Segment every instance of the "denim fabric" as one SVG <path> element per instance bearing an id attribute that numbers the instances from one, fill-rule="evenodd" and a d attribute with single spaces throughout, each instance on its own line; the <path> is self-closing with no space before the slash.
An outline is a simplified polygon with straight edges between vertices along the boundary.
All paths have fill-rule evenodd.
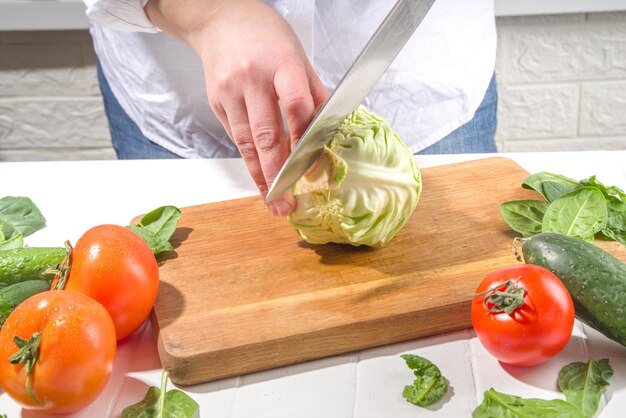
<path id="1" fill-rule="evenodd" d="M 107 115 L 112 144 L 118 159 L 174 159 L 180 157 L 145 138 L 138 126 L 131 120 L 122 108 L 112 92 L 98 61 L 97 66 L 98 79 L 103 98 L 106 115 Z"/>
<path id="2" fill-rule="evenodd" d="M 496 117 L 497 109 L 497 93 L 495 73 L 494 74 L 483 99 L 472 119 L 445 137 L 434 144 L 416 153 L 417 154 L 450 154 L 473 153 L 492 153 L 497 152 L 495 141 L 495 136 L 497 121 Z"/>
<path id="3" fill-rule="evenodd" d="M 484 98 L 472 119 L 436 143 L 417 153 L 423 154 L 492 153 L 497 151 L 495 142 L 497 99 L 496 81 L 494 73 Z M 119 159 L 171 159 L 180 157 L 147 139 L 142 133 L 136 124 L 132 121 L 121 107 L 112 92 L 98 62 L 97 66 L 98 78 L 106 112 L 113 146 Z"/>

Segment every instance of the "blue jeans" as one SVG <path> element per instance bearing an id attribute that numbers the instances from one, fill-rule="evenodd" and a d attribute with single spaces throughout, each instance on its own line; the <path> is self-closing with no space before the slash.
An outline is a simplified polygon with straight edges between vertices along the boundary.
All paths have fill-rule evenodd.
<path id="1" fill-rule="evenodd" d="M 482 153 L 488 153 L 497 152 L 495 141 L 497 98 L 495 78 L 495 73 L 481 104 L 472 119 L 436 143 L 417 153 L 422 154 Z M 98 62 L 97 69 L 99 83 L 109 124 L 109 129 L 113 146 L 119 159 L 171 159 L 180 157 L 147 139 L 142 133 L 136 124 L 126 114 L 113 94 Z"/>

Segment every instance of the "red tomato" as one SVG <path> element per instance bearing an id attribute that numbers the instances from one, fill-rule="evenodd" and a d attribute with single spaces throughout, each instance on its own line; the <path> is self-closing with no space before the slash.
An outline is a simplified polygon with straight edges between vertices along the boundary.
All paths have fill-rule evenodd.
<path id="1" fill-rule="evenodd" d="M 129 229 L 115 225 L 100 225 L 86 231 L 76 244 L 72 252 L 70 274 L 64 289 L 87 294 L 102 304 L 108 311 L 114 322 L 118 340 L 123 339 L 139 328 L 149 315 L 157 295 L 159 283 L 158 265 L 154 255 L 143 239 Z"/>
<path id="2" fill-rule="evenodd" d="M 79 410 L 94 401 L 104 388 L 111 374 L 116 350 L 116 339 L 114 326 L 109 314 L 101 305 L 91 298 L 82 294 L 60 290 L 38 293 L 24 301 L 9 315 L 0 332 L 0 384 L 11 397 L 26 408 L 37 409 L 53 413 L 66 413 Z M 11 364 L 8 359 L 19 350 L 14 341 L 15 335 L 27 340 L 40 331 L 39 353 L 29 379 L 33 395 L 43 405 L 38 405 L 30 396 L 26 388 L 27 370 L 25 364 Z"/>
<path id="3" fill-rule="evenodd" d="M 476 295 L 497 288 L 500 292 L 505 290 L 505 283 L 509 282 L 513 286 L 508 290 L 517 289 L 523 299 L 520 299 L 521 305 L 513 310 L 510 314 L 505 312 L 489 312 L 490 309 L 495 309 L 493 292 L 474 297 L 471 310 L 472 324 L 479 339 L 485 348 L 500 361 L 507 364 L 522 366 L 539 364 L 553 357 L 563 349 L 571 337 L 575 315 L 573 302 L 567 290 L 558 277 L 543 267 L 529 264 L 520 264 L 497 270 L 487 276 L 476 289 Z M 501 300 L 505 305 L 512 300 L 502 296 Z M 491 299 L 484 300 L 491 295 Z"/>

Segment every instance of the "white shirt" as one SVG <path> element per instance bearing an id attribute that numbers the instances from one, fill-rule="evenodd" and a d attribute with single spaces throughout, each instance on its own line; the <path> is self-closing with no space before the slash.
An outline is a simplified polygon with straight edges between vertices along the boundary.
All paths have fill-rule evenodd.
<path id="1" fill-rule="evenodd" d="M 102 65 L 105 76 L 121 106 L 148 139 L 185 158 L 234 157 L 240 154 L 212 112 L 208 103 L 200 59 L 189 46 L 158 30 L 146 17 L 143 7 L 148 0 L 84 0 L 91 23 L 91 32 L 96 53 Z M 387 119 L 413 152 L 426 148 L 471 119 L 483 98 L 494 71 L 496 46 L 496 33 L 493 0 L 437 0 L 416 32 L 363 103 L 374 112 Z M 396 0 L 263 0 L 289 22 L 301 41 L 314 68 L 327 89 L 333 90 L 393 5 Z"/>

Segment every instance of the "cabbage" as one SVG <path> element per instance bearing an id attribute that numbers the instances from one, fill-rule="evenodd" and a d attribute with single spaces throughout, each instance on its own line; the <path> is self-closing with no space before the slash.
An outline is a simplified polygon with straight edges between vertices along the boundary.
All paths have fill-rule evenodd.
<path id="1" fill-rule="evenodd" d="M 292 190 L 298 206 L 288 217 L 290 223 L 304 240 L 312 244 L 337 243 L 347 243 L 355 246 L 364 245 L 375 247 L 384 247 L 406 223 L 416 207 L 422 189 L 421 174 L 412 154 L 405 144 L 393 130 L 387 121 L 360 106 L 344 122 L 338 131 L 325 147 L 321 156 L 313 167 L 294 185 Z"/>

